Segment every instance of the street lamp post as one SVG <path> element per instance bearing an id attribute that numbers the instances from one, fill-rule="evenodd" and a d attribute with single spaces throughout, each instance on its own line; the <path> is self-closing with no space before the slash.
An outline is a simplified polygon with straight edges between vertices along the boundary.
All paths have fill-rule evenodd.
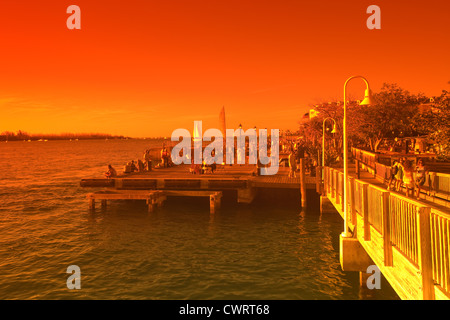
<path id="1" fill-rule="evenodd" d="M 323 120 L 323 129 L 322 148 L 322 181 L 324 178 L 324 171 L 323 169 L 325 165 L 325 124 L 327 120 L 333 120 L 334 124 L 333 123 L 333 128 L 331 132 L 331 133 L 335 133 L 336 131 L 336 120 L 335 122 L 334 118 L 328 117 Z"/>
<path id="2" fill-rule="evenodd" d="M 359 105 L 367 105 L 371 104 L 370 89 L 368 81 L 364 77 L 360 76 L 352 76 L 345 81 L 344 88 L 344 107 L 343 130 L 343 151 L 344 173 L 344 208 L 343 212 L 344 218 L 344 232 L 342 233 L 342 237 L 349 237 L 351 236 L 348 230 L 348 193 L 347 195 L 348 190 L 347 186 L 348 182 L 348 173 L 347 152 L 348 154 L 347 145 L 347 138 L 346 117 L 347 105 L 346 92 L 346 88 L 349 81 L 356 78 L 361 78 L 366 84 L 366 88 L 364 100 Z"/>

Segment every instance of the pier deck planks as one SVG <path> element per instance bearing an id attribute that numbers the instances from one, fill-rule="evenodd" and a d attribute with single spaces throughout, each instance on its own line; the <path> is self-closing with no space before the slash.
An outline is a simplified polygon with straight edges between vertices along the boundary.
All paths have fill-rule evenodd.
<path id="1" fill-rule="evenodd" d="M 256 176 L 256 166 L 252 165 L 248 165 L 218 166 L 218 170 L 214 174 L 209 173 L 200 175 L 196 174 L 190 174 L 188 165 L 181 165 L 169 168 L 158 169 L 148 172 L 138 172 L 127 174 L 121 174 L 117 177 L 112 179 L 98 178 L 90 178 L 82 179 L 80 183 L 81 187 L 106 187 L 120 189 L 145 189 L 143 190 L 157 189 L 161 190 L 166 189 L 214 190 L 231 189 L 242 189 L 250 187 L 259 188 L 275 188 L 300 189 L 300 177 L 292 178 L 288 177 L 288 168 L 284 167 L 280 167 L 278 173 L 272 176 Z M 316 178 L 307 176 L 305 180 L 307 189 L 315 189 Z"/>

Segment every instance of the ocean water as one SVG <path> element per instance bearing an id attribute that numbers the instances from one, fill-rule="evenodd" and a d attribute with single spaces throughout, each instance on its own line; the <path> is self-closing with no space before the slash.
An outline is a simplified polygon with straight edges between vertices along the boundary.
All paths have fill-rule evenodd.
<path id="1" fill-rule="evenodd" d="M 119 201 L 110 203 L 105 211 L 99 208 L 93 213 L 89 212 L 86 194 L 93 190 L 81 188 L 78 184 L 82 178 L 102 177 L 108 163 L 120 170 L 128 160 L 141 158 L 144 150 L 151 147 L 160 147 L 162 143 L 145 140 L 97 140 L 93 141 L 4 142 L 0 146 L 0 299 L 274 299 L 399 299 L 383 278 L 381 290 L 360 290 L 358 273 L 341 271 L 339 263 L 339 235 L 343 228 L 343 222 L 338 214 L 319 215 L 317 206 L 312 205 L 305 213 L 295 203 L 282 205 L 272 201 L 246 205 L 224 203 L 221 212 L 210 216 L 208 200 L 169 200 L 164 207 L 150 214 L 142 201 L 129 202 Z M 81 271 L 81 290 L 68 290 L 66 282 L 70 275 L 66 272 L 69 265 L 77 265 Z"/>

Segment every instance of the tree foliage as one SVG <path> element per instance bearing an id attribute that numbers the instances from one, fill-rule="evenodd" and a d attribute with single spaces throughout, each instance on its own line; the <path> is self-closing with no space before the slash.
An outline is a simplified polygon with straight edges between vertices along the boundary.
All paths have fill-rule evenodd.
<path id="1" fill-rule="evenodd" d="M 428 130 L 430 138 L 434 140 L 438 148 L 439 153 L 442 158 L 447 160 L 450 159 L 450 96 L 448 91 L 443 90 L 441 95 L 435 99 L 435 103 L 433 109 L 429 112 L 424 115 L 424 130 Z"/>
<path id="2" fill-rule="evenodd" d="M 443 91 L 440 97 L 435 98 L 434 106 L 430 111 L 419 109 L 419 105 L 427 103 L 431 100 L 422 94 L 414 95 L 394 84 L 384 84 L 380 91 L 373 94 L 374 104 L 369 106 L 360 106 L 355 103 L 347 103 L 347 135 L 349 139 L 349 145 L 361 147 L 376 152 L 381 142 L 386 139 L 426 136 L 434 140 L 439 147 L 437 149 L 442 157 L 450 159 L 450 99 L 448 91 Z M 330 134 L 333 121 L 327 121 L 325 152 L 330 163 L 342 154 L 343 102 L 331 102 L 314 106 L 319 115 L 309 120 L 301 123 L 300 132 L 313 153 L 322 148 L 322 143 L 323 120 L 329 117 L 334 119 L 336 124 L 336 134 Z"/>
<path id="3" fill-rule="evenodd" d="M 342 145 L 343 105 L 339 102 L 330 102 L 314 106 L 314 108 L 317 112 L 317 116 L 308 121 L 302 123 L 300 130 L 300 134 L 303 136 L 306 143 L 307 152 L 311 155 L 316 155 L 322 153 L 322 138 L 324 130 L 324 121 L 326 118 L 325 125 L 325 160 L 327 164 L 334 163 L 342 155 Z M 336 133 L 331 133 L 334 127 Z"/>
<path id="4" fill-rule="evenodd" d="M 358 106 L 355 111 L 358 115 L 358 122 L 353 123 L 355 139 L 366 141 L 370 150 L 376 152 L 380 143 L 386 138 L 390 139 L 414 136 L 420 135 L 426 133 L 421 131 L 422 127 L 418 126 L 418 105 L 428 99 L 422 95 L 413 95 L 394 84 L 384 84 L 380 92 L 374 94 L 373 97 L 375 104 L 368 106 Z"/>

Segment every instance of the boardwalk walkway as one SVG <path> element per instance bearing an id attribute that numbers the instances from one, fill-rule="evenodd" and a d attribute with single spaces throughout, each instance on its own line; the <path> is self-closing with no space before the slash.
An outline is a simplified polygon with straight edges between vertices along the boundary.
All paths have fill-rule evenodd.
<path id="1" fill-rule="evenodd" d="M 349 170 L 347 215 L 344 215 L 343 192 L 344 181 L 342 169 L 324 167 L 324 195 L 343 218 L 347 217 L 350 235 L 341 235 L 340 248 L 341 267 L 346 271 L 359 271 L 365 273 L 369 265 L 376 264 L 393 288 L 402 299 L 450 299 L 450 211 L 446 206 L 442 206 L 424 198 L 419 200 L 408 198 L 397 192 L 387 190 L 385 185 L 368 172 L 361 171 L 359 179 L 356 179 L 355 167 L 350 166 Z"/>
<path id="2" fill-rule="evenodd" d="M 165 189 L 169 188 L 198 189 L 219 189 L 223 188 L 230 189 L 234 188 L 236 189 L 249 187 L 258 188 L 277 188 L 300 189 L 300 177 L 292 178 L 288 177 L 289 168 L 285 167 L 280 167 L 278 173 L 272 176 L 256 176 L 256 166 L 250 165 L 217 166 L 217 170 L 213 173 L 200 174 L 191 174 L 189 171 L 189 166 L 183 165 L 173 167 L 157 169 L 147 172 L 137 172 L 119 175 L 114 179 L 98 178 L 99 177 L 82 179 L 80 183 L 82 187 L 111 187 L 123 189 L 125 188 L 150 189 Z M 312 189 L 316 189 L 316 178 L 307 176 L 305 180 L 307 188 Z"/>
<path id="3" fill-rule="evenodd" d="M 424 204 L 423 205 L 431 207 L 441 211 L 450 213 L 450 201 L 443 201 L 427 194 L 428 193 L 422 192 L 420 194 L 420 200 L 416 199 L 416 196 L 410 198 L 414 200 Z M 378 187 L 387 191 L 387 183 L 383 183 L 372 174 L 366 171 L 360 171 L 360 176 L 359 180 L 366 182 L 370 184 Z M 349 166 L 349 175 L 356 179 L 356 172 L 354 164 Z M 392 190 L 388 191 L 402 196 L 406 196 L 404 191 L 400 192 Z"/>

